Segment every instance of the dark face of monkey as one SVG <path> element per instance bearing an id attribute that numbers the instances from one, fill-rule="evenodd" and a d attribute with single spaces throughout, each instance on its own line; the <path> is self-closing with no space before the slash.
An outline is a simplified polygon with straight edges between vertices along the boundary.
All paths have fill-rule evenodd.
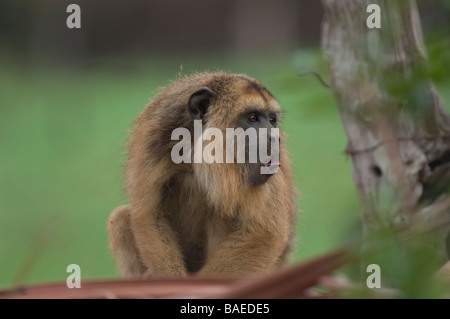
<path id="1" fill-rule="evenodd" d="M 258 155 L 263 152 L 269 155 L 272 153 L 272 145 L 274 145 L 275 139 L 278 139 L 278 146 L 280 141 L 279 136 L 273 133 L 270 129 L 278 128 L 278 117 L 277 113 L 270 110 L 250 110 L 241 114 L 237 126 L 246 130 L 250 128 L 254 129 L 257 133 L 257 148 L 252 151 L 256 151 Z M 249 137 L 246 135 L 245 148 L 245 155 L 246 159 L 245 163 L 247 175 L 247 180 L 248 184 L 254 186 L 263 184 L 268 181 L 280 164 L 279 163 L 279 157 L 276 159 L 261 158 L 258 156 L 255 164 L 250 161 L 250 148 Z M 262 170 L 263 167 L 270 169 L 270 173 L 263 173 Z M 260 140 L 262 136 L 259 134 L 266 134 L 266 139 L 264 142 Z M 259 150 L 261 146 L 264 150 Z"/>
<path id="2" fill-rule="evenodd" d="M 267 157 L 273 154 L 272 145 L 280 149 L 280 136 L 273 129 L 278 129 L 281 111 L 279 104 L 267 90 L 260 83 L 248 78 L 240 78 L 230 89 L 236 97 L 234 102 L 228 104 L 220 101 L 220 96 L 212 89 L 208 87 L 203 87 L 194 92 L 189 99 L 188 108 L 193 119 L 201 119 L 205 122 L 208 122 L 208 127 L 217 127 L 221 129 L 225 138 L 225 127 L 216 126 L 214 122 L 215 117 L 228 118 L 226 128 L 242 128 L 246 133 L 248 129 L 254 130 L 256 134 L 256 143 L 251 147 L 250 139 L 249 135 L 245 134 L 245 140 L 234 139 L 236 144 L 245 143 L 245 163 L 236 160 L 236 148 L 235 151 L 235 163 L 237 162 L 247 185 L 252 186 L 257 186 L 266 183 L 277 170 L 280 165 L 279 155 L 272 158 Z M 262 153 L 267 156 L 262 157 L 260 148 L 263 148 Z M 265 134 L 265 140 L 260 139 Z"/>

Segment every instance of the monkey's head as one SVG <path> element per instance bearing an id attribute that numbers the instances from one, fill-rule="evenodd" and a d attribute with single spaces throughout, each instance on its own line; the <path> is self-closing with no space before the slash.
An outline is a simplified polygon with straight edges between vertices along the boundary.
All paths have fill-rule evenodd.
<path id="1" fill-rule="evenodd" d="M 270 181 L 281 165 L 280 151 L 281 135 L 279 123 L 281 119 L 281 109 L 279 103 L 267 89 L 257 80 L 243 75 L 219 74 L 204 86 L 197 88 L 190 96 L 188 103 L 188 111 L 193 120 L 201 120 L 204 134 L 209 129 L 220 130 L 223 137 L 222 141 L 216 141 L 217 137 L 215 133 L 203 136 L 203 157 L 213 156 L 216 160 L 222 157 L 223 163 L 206 163 L 194 167 L 199 176 L 203 176 L 206 181 L 216 180 L 219 184 L 221 180 L 236 179 L 236 183 L 247 188 L 260 187 Z M 219 148 L 223 150 L 222 155 L 216 153 Z"/>
<path id="2" fill-rule="evenodd" d="M 244 205 L 273 205 L 275 198 L 273 194 L 291 193 L 293 187 L 288 155 L 280 125 L 281 108 L 278 102 L 266 88 L 257 80 L 244 75 L 221 73 L 198 73 L 190 76 L 182 77 L 164 89 L 148 104 L 135 121 L 135 128 L 129 144 L 129 157 L 127 161 L 126 180 L 127 189 L 131 199 L 135 202 L 150 200 L 157 200 L 157 196 L 148 196 L 149 183 L 162 183 L 168 189 L 177 183 L 184 183 L 186 189 L 199 187 L 204 191 L 210 204 L 217 207 L 218 211 L 254 210 Z"/>

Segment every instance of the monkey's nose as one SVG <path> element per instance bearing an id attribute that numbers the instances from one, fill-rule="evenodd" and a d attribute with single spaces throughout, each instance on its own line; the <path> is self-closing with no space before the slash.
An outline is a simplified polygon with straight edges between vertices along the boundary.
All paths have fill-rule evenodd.
<path id="1" fill-rule="evenodd" d="M 278 137 L 278 143 L 281 143 L 281 137 L 279 135 L 275 135 L 269 134 L 269 141 L 270 139 L 271 143 L 274 143 Z"/>

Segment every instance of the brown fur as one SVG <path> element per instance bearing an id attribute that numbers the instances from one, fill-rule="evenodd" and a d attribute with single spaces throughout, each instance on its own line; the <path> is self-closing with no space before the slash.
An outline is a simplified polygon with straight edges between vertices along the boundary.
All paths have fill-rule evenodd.
<path id="1" fill-rule="evenodd" d="M 250 187 L 244 183 L 245 169 L 243 164 L 174 164 L 171 159 L 171 149 L 178 141 L 171 141 L 171 132 L 178 127 L 184 127 L 190 130 L 193 137 L 193 120 L 188 111 L 187 103 L 192 93 L 201 87 L 208 87 L 217 94 L 204 119 L 204 127 L 217 127 L 225 131 L 225 127 L 236 127 L 236 118 L 248 107 L 281 112 L 279 104 L 260 82 L 247 76 L 222 73 L 199 73 L 181 78 L 168 87 L 162 90 L 137 118 L 129 147 L 129 156 L 126 167 L 126 187 L 130 201 L 129 205 L 115 208 L 108 222 L 111 249 L 118 263 L 120 270 L 125 277 L 170 276 L 182 276 L 192 273 L 203 275 L 228 275 L 258 273 L 273 269 L 284 264 L 293 243 L 295 216 L 295 192 L 284 137 L 281 131 L 281 167 L 265 184 Z"/>

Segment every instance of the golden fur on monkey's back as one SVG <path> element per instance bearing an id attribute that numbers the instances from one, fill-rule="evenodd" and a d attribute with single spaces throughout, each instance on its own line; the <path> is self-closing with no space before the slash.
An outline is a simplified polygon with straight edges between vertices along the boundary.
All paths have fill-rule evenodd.
<path id="1" fill-rule="evenodd" d="M 187 105 L 192 94 L 203 87 L 215 93 L 202 121 L 203 128 L 214 127 L 221 129 L 225 136 L 225 129 L 238 127 L 237 119 L 250 109 L 281 114 L 281 108 L 269 91 L 257 80 L 242 74 L 219 73 L 198 73 L 180 78 L 161 90 L 136 119 L 129 146 L 129 156 L 126 167 L 126 187 L 130 201 L 129 205 L 117 208 L 110 217 L 110 235 L 111 247 L 123 274 L 128 277 L 159 275 L 170 276 L 181 276 L 188 273 L 211 274 L 231 274 L 267 271 L 283 264 L 293 243 L 296 206 L 296 195 L 283 133 L 281 129 L 280 161 L 281 165 L 277 173 L 270 177 L 264 184 L 255 186 L 247 185 L 245 177 L 249 169 L 243 164 L 225 163 L 187 163 L 175 164 L 171 158 L 171 150 L 178 141 L 171 140 L 172 130 L 182 127 L 188 129 L 193 137 L 194 122 Z"/>

